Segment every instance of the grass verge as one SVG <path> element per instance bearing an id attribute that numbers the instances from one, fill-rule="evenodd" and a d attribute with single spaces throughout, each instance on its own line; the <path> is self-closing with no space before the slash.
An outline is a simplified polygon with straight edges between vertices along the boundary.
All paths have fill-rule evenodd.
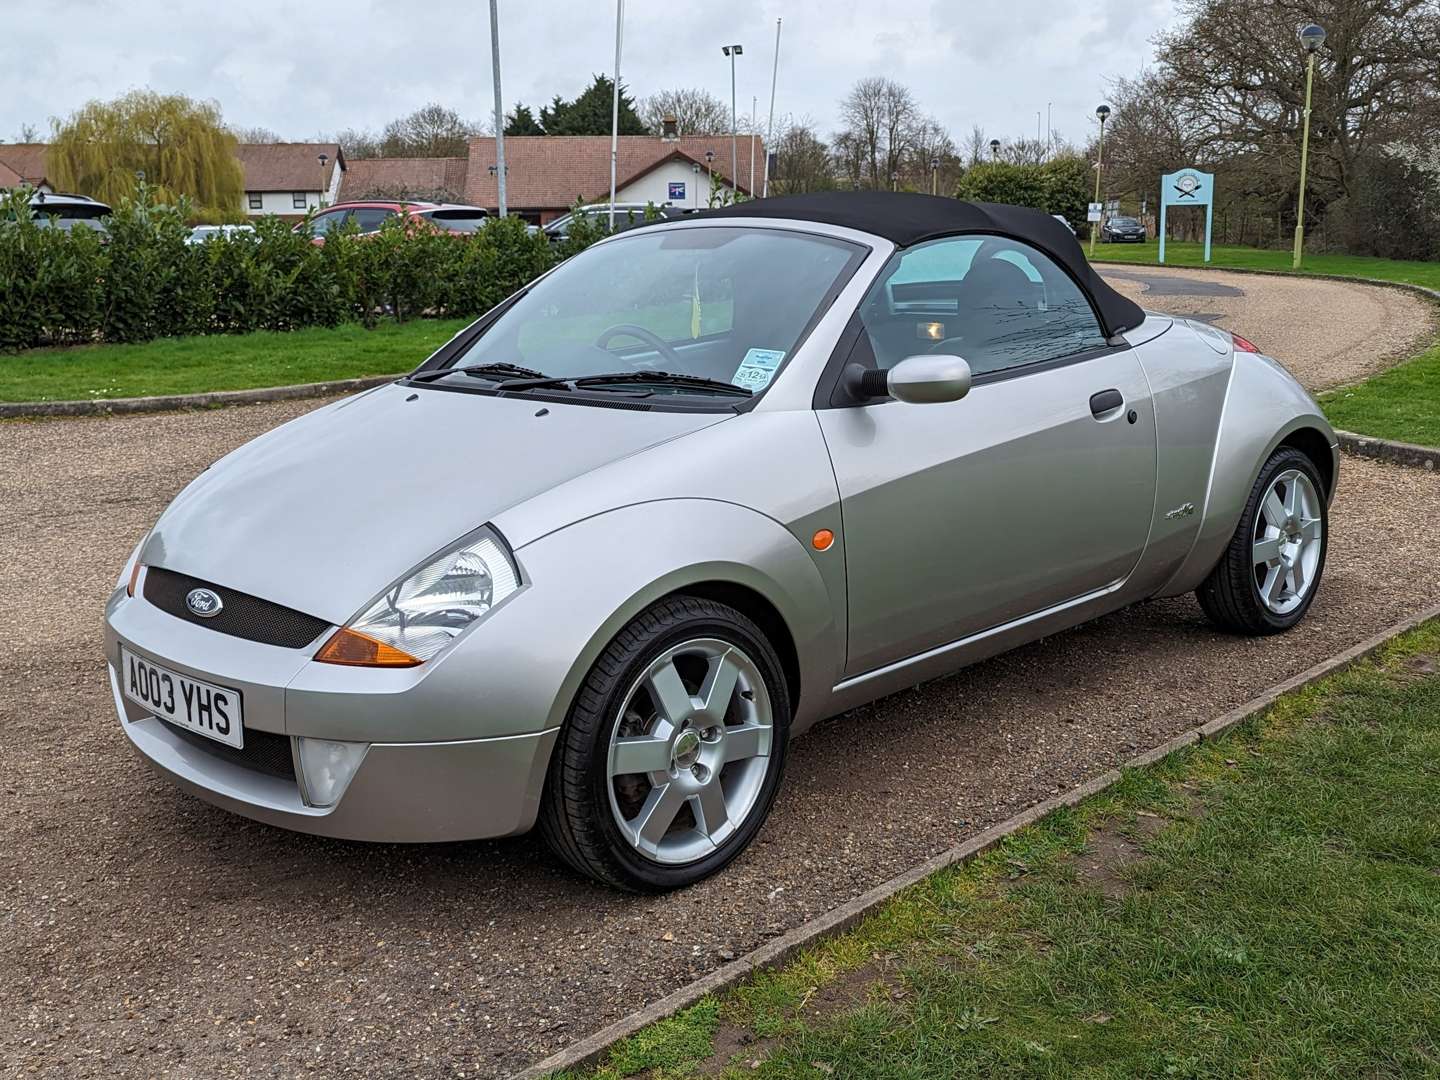
<path id="1" fill-rule="evenodd" d="M 1070 810 L 1056 812 L 969 865 L 942 871 L 902 894 L 853 931 L 813 947 L 793 963 L 701 1003 L 617 1046 L 595 1077 L 722 1075 L 736 1077 L 1193 1077 L 1440 1076 L 1440 695 L 1440 623 L 1430 623 L 1394 641 L 1375 658 L 1286 697 L 1224 737 L 1187 749 Z"/>
<path id="2" fill-rule="evenodd" d="M 0 355 L 0 401 L 48 401 L 179 394 L 311 383 L 404 372 L 418 365 L 427 355 L 470 321 L 452 319 L 386 323 L 370 331 L 356 324 L 291 331 L 162 339 L 140 344 L 112 344 L 61 349 L 33 350 L 10 356 Z"/>
<path id="3" fill-rule="evenodd" d="M 1407 261 L 1339 254 L 1307 254 L 1304 259 L 1302 273 L 1318 276 L 1355 276 L 1417 285 L 1440 290 L 1440 262 Z M 1291 272 L 1291 250 L 1261 249 L 1234 245 L 1213 245 L 1210 268 L 1260 270 Z M 1141 244 L 1097 244 L 1095 254 L 1096 261 L 1118 262 L 1148 265 L 1158 265 L 1158 241 L 1151 240 Z M 1204 267 L 1203 244 L 1191 242 L 1167 242 L 1167 266 Z"/>
<path id="4" fill-rule="evenodd" d="M 1320 404 L 1333 425 L 1337 428 L 1376 437 L 1440 448 L 1440 344 L 1418 356 L 1352 387 L 1333 390 L 1319 395 Z"/>

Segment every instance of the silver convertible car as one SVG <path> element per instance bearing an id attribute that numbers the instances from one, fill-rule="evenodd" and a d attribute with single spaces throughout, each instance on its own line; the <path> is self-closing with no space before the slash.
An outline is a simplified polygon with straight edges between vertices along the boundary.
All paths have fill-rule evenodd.
<path id="1" fill-rule="evenodd" d="M 1335 436 L 1311 398 L 1279 364 L 1229 332 L 1141 310 L 1094 274 L 1067 228 L 1044 213 L 919 195 L 837 193 L 769 199 L 635 229 L 596 244 L 507 299 L 397 382 L 310 412 L 229 454 L 188 484 L 136 549 L 106 607 L 106 654 L 122 730 L 144 760 L 196 796 L 244 816 L 302 832 L 373 841 L 440 841 L 516 834 L 535 827 L 574 869 L 625 889 L 664 890 L 697 881 L 738 856 L 761 829 L 782 778 L 789 740 L 826 717 L 1141 600 L 1195 591 L 1205 612 L 1226 631 L 1256 635 L 1288 630 L 1304 616 L 1321 581 L 1338 460 Z"/>

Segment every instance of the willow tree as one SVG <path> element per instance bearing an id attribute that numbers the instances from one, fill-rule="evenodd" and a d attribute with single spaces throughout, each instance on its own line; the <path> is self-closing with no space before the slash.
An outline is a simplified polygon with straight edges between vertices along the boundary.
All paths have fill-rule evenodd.
<path id="1" fill-rule="evenodd" d="M 187 197 L 197 211 L 214 216 L 239 215 L 244 187 L 243 170 L 236 156 L 237 139 L 224 125 L 216 103 L 198 102 L 181 95 L 165 95 L 137 89 L 111 102 L 92 101 L 62 123 L 56 120 L 46 168 L 58 189 L 85 194 L 114 205 L 133 195 L 142 177 L 152 194 L 163 202 Z"/>

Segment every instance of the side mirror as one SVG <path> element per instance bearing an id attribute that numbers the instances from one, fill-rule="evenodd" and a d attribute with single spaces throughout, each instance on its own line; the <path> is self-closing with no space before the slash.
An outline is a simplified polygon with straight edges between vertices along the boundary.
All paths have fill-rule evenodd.
<path id="1" fill-rule="evenodd" d="M 852 394 L 861 399 L 889 396 L 903 402 L 917 404 L 950 402 L 962 399 L 969 393 L 972 382 L 972 373 L 969 364 L 960 356 L 940 354 L 922 354 L 905 358 L 887 371 L 864 369 L 855 364 L 845 379 Z"/>

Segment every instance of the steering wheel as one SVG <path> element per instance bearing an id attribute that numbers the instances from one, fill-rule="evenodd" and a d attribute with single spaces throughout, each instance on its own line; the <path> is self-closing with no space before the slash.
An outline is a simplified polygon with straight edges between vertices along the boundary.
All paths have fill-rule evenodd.
<path id="1" fill-rule="evenodd" d="M 664 357 L 665 361 L 678 371 L 683 369 L 684 363 L 673 347 L 667 342 L 643 326 L 632 324 L 616 324 L 606 329 L 598 335 L 594 343 L 597 347 L 605 349 L 613 338 L 620 336 L 628 336 L 636 338 L 652 347 Z M 631 363 L 638 370 L 646 370 L 642 365 Z"/>

